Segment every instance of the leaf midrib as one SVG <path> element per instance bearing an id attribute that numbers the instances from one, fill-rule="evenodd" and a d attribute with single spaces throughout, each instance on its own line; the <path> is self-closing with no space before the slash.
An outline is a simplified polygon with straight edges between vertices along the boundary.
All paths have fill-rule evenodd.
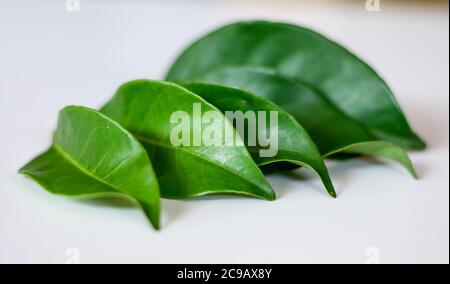
<path id="1" fill-rule="evenodd" d="M 107 186 L 120 193 L 125 193 L 109 183 L 94 175 L 86 169 L 67 153 L 63 150 L 63 148 L 56 143 L 54 143 L 53 147 L 61 156 L 71 164 L 74 166 L 83 173 L 87 175 L 89 177 Z"/>
<path id="2" fill-rule="evenodd" d="M 175 147 L 171 145 L 167 144 L 163 144 L 152 140 L 152 139 L 145 137 L 139 134 L 133 134 L 137 139 L 145 143 L 151 144 L 157 146 L 167 148 L 174 150 L 178 149 L 179 150 L 187 154 L 189 154 L 205 161 L 215 166 L 219 167 L 228 172 L 238 177 L 248 183 L 261 189 L 263 188 L 259 185 L 249 180 L 243 176 L 236 172 L 226 167 L 225 167 L 221 164 L 207 158 L 203 156 L 198 155 L 197 153 L 193 152 L 187 150 L 182 147 Z M 249 158 L 253 161 L 250 155 Z"/>

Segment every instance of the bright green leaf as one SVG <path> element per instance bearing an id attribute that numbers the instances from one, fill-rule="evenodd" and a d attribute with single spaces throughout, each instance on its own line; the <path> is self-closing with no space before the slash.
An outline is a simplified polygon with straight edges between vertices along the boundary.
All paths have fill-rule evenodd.
<path id="1" fill-rule="evenodd" d="M 138 201 L 154 227 L 159 229 L 160 201 L 160 195 L 158 183 L 147 153 L 140 143 L 130 134 L 115 122 L 96 111 L 82 107 L 71 106 L 64 109 L 60 112 L 57 131 L 55 135 L 54 143 L 48 151 L 34 159 L 20 170 L 21 173 L 33 179 L 47 190 L 55 194 L 70 196 L 96 196 L 104 194 L 119 194 L 128 196 Z"/>
<path id="2" fill-rule="evenodd" d="M 272 112 L 277 113 L 277 125 L 265 124 L 264 130 L 257 119 L 248 123 L 254 123 L 253 127 L 260 131 L 265 130 L 265 133 L 270 133 L 270 128 L 277 127 L 277 154 L 272 157 L 262 157 L 259 152 L 264 148 L 258 143 L 253 146 L 249 147 L 246 139 L 245 141 L 253 158 L 259 166 L 283 162 L 288 162 L 309 168 L 320 176 L 328 192 L 331 196 L 336 197 L 336 193 L 334 189 L 326 167 L 319 151 L 305 130 L 298 123 L 293 117 L 279 107 L 267 100 L 242 90 L 218 85 L 201 83 L 187 83 L 182 85 L 205 99 L 223 112 L 230 111 L 240 111 L 245 114 L 262 112 L 268 114 Z M 248 125 L 247 129 L 252 127 Z"/>
<path id="3" fill-rule="evenodd" d="M 236 194 L 252 196 L 274 201 L 276 195 L 257 166 L 253 161 L 245 146 L 231 125 L 219 110 L 198 96 L 184 88 L 171 83 L 155 81 L 138 80 L 123 85 L 118 91 L 115 96 L 101 111 L 120 123 L 138 138 L 147 150 L 154 164 L 155 170 L 160 184 L 162 196 L 166 198 L 187 198 L 212 194 Z M 210 127 L 221 133 L 232 133 L 237 142 L 231 141 L 224 141 L 223 145 L 206 146 L 202 143 L 195 143 L 195 137 L 203 137 L 205 127 Z M 188 123 L 187 127 L 189 137 L 188 144 L 175 145 L 171 139 L 173 132 L 178 125 L 172 123 L 173 114 L 180 113 L 187 115 Z M 209 112 L 218 114 L 218 119 L 215 124 L 210 125 L 202 122 L 200 127 L 193 127 L 193 122 Z M 200 111 L 195 112 L 194 105 L 198 106 Z M 229 146 L 226 142 L 233 142 Z"/>

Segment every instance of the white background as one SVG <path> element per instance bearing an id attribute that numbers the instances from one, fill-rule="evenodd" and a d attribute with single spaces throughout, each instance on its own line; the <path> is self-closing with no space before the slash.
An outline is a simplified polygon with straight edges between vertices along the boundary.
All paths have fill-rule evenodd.
<path id="1" fill-rule="evenodd" d="M 63 263 L 72 260 L 70 247 L 76 248 L 82 263 L 105 262 L 140 263 L 362 263 L 379 258 L 381 263 L 449 263 L 449 257 L 449 62 L 449 37 L 448 6 L 426 8 L 404 4 L 389 5 L 389 1 L 381 1 L 382 9 L 380 13 L 367 13 L 363 0 L 344 4 L 321 1 L 319 5 L 301 1 L 120 1 L 81 0 L 81 12 L 66 12 L 64 1 L 38 1 L 0 0 L 0 262 L 39 263 Z M 417 182 L 397 165 L 366 160 L 359 160 L 330 164 L 330 171 L 340 195 L 336 200 L 329 198 L 316 177 L 302 169 L 292 176 L 274 176 L 269 179 L 280 197 L 275 203 L 230 197 L 183 201 L 163 201 L 163 228 L 159 233 L 152 230 L 140 209 L 116 200 L 80 201 L 51 195 L 32 182 L 16 173 L 21 166 L 49 146 L 59 109 L 70 104 L 98 107 L 107 100 L 122 82 L 139 78 L 160 79 L 178 52 L 196 37 L 220 25 L 237 20 L 255 18 L 277 19 L 309 26 L 341 42 L 369 61 L 390 83 L 413 126 L 429 144 L 428 151 L 410 154 L 421 177 Z"/>

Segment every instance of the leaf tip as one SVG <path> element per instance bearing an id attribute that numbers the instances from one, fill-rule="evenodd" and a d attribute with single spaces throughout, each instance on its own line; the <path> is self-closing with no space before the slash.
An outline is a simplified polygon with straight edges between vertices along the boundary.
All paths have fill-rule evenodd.
<path id="1" fill-rule="evenodd" d="M 408 169 L 408 170 L 412 176 L 415 180 L 419 180 L 420 178 L 415 168 L 412 164 L 411 162 L 411 165 L 407 167 Z"/>
<path id="2" fill-rule="evenodd" d="M 157 231 L 160 231 L 161 230 L 161 226 L 160 226 L 159 222 L 156 224 L 152 223 L 152 227 Z"/>
<path id="3" fill-rule="evenodd" d="M 274 190 L 269 184 L 268 186 L 263 188 L 263 192 L 262 192 L 258 194 L 259 198 L 260 198 L 267 201 L 275 201 L 277 198 L 276 192 Z"/>
<path id="4" fill-rule="evenodd" d="M 139 202 L 145 214 L 152 226 L 156 231 L 160 230 L 161 226 L 160 225 L 160 208 L 159 204 L 155 206 L 153 205 L 147 204 L 143 202 Z"/>
<path id="5" fill-rule="evenodd" d="M 422 138 L 417 135 L 415 135 L 415 138 L 411 143 L 410 147 L 407 147 L 413 150 L 419 150 L 417 151 L 425 150 L 427 148 L 427 144 Z"/>
<path id="6" fill-rule="evenodd" d="M 328 178 L 323 181 L 325 185 L 326 189 L 330 196 L 334 198 L 335 199 L 337 198 L 337 194 L 333 185 L 330 178 L 329 179 L 328 173 L 327 176 Z"/>
<path id="7" fill-rule="evenodd" d="M 266 199 L 269 201 L 275 201 L 277 198 L 276 194 L 274 190 L 273 189 L 271 193 L 270 193 L 268 198 Z"/>

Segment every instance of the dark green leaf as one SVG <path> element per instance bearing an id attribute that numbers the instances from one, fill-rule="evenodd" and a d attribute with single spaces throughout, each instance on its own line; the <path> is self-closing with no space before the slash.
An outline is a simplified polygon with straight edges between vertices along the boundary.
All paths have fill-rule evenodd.
<path id="1" fill-rule="evenodd" d="M 111 194 L 117 194 L 126 195 L 138 201 L 144 210 L 147 216 L 155 228 L 159 228 L 160 200 L 160 194 L 157 180 L 146 151 L 135 138 L 115 122 L 96 111 L 82 107 L 67 107 L 60 112 L 58 126 L 53 145 L 48 151 L 36 158 L 19 171 L 23 174 L 28 176 L 52 193 L 69 196 L 75 196 Z"/>
<path id="2" fill-rule="evenodd" d="M 244 89 L 270 100 L 294 116 L 303 126 L 316 144 L 323 155 L 327 157 L 334 154 L 348 153 L 381 156 L 400 162 L 404 166 L 415 176 L 415 172 L 405 150 L 392 143 L 379 140 L 362 125 L 349 117 L 337 108 L 325 97 L 318 92 L 300 83 L 274 74 L 270 71 L 247 68 L 226 68 L 209 73 L 205 76 L 205 80 L 224 84 Z M 387 151 L 393 154 L 387 155 L 381 155 Z M 386 150 L 380 150 L 385 146 Z M 366 145 L 363 150 L 362 145 Z"/>
<path id="3" fill-rule="evenodd" d="M 271 101 L 293 115 L 308 132 L 311 136 L 323 155 L 334 152 L 351 144 L 374 140 L 377 140 L 363 126 L 347 116 L 338 109 L 327 99 L 318 93 L 302 84 L 296 82 L 265 71 L 247 68 L 227 68 L 210 73 L 205 76 L 205 81 L 216 82 L 247 90 L 257 95 L 265 98 Z"/>
<path id="4" fill-rule="evenodd" d="M 267 100 L 242 90 L 217 85 L 201 83 L 188 83 L 183 85 L 193 92 L 200 96 L 225 113 L 227 111 L 258 114 L 258 112 L 263 112 L 267 114 L 275 112 L 278 118 L 278 125 L 273 125 L 265 124 L 265 133 L 270 133 L 270 128 L 277 127 L 278 149 L 276 156 L 270 157 L 261 157 L 260 150 L 265 148 L 256 143 L 256 146 L 247 146 L 253 158 L 259 166 L 282 162 L 289 162 L 309 168 L 320 176 L 327 190 L 331 196 L 336 197 L 336 193 L 334 189 L 326 167 L 319 151 L 305 130 L 298 123 L 293 117 L 279 107 Z M 256 124 L 252 126 L 247 126 L 247 129 L 252 128 L 262 131 L 262 127 L 257 120 L 247 122 Z M 243 132 L 240 137 L 245 137 Z M 246 143 L 249 141 L 243 139 Z"/>
<path id="5" fill-rule="evenodd" d="M 139 80 L 128 83 L 122 86 L 114 97 L 101 111 L 120 123 L 138 138 L 147 150 L 153 162 L 160 184 L 162 196 L 168 198 L 186 198 L 211 194 L 236 194 L 247 195 L 271 200 L 275 200 L 275 194 L 263 175 L 252 159 L 242 142 L 231 125 L 220 111 L 195 94 L 179 86 L 169 83 L 154 81 Z M 200 128 L 190 127 L 190 134 L 189 145 L 182 145 L 174 146 L 170 138 L 173 130 L 177 126 L 171 123 L 172 114 L 181 111 L 188 115 L 191 127 L 196 115 L 193 109 L 194 104 L 201 106 L 201 117 L 208 112 L 214 112 L 218 114 L 218 123 L 213 124 L 203 123 Z M 203 129 L 210 127 L 222 133 L 231 132 L 240 144 L 207 146 L 201 145 L 193 146 L 193 137 L 203 137 Z"/>
<path id="6" fill-rule="evenodd" d="M 371 134 L 379 140 L 389 141 L 407 148 L 421 149 L 425 147 L 424 143 L 411 129 L 406 119 L 388 86 L 372 68 L 341 46 L 319 34 L 304 28 L 288 24 L 258 21 L 238 23 L 224 27 L 206 36 L 189 47 L 178 59 L 168 74 L 167 79 L 172 81 L 195 80 L 202 80 L 207 73 L 225 67 L 262 67 L 267 68 L 285 77 L 298 82 L 305 82 L 321 92 L 338 108 L 349 117 L 366 127 Z"/>

